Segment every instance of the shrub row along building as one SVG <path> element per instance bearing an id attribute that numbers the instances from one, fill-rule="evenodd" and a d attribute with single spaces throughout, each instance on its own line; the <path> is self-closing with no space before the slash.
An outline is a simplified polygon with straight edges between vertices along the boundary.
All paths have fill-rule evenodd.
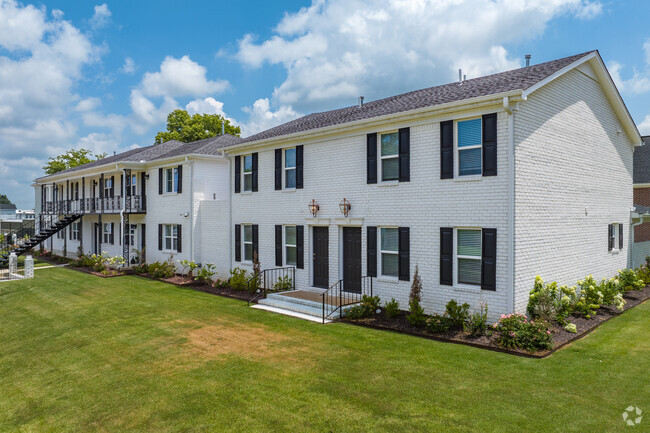
<path id="1" fill-rule="evenodd" d="M 492 315 L 525 310 L 535 275 L 569 284 L 588 274 L 607 278 L 631 264 L 633 225 L 642 222 L 647 209 L 633 207 L 633 151 L 643 141 L 597 50 L 511 71 L 425 89 L 336 110 L 309 115 L 243 139 L 226 135 L 186 144 L 174 141 L 129 151 L 36 180 L 36 210 L 42 224 L 64 215 L 81 215 L 73 224 L 57 233 L 45 245 L 58 254 L 101 253 L 124 256 L 130 263 L 188 259 L 217 265 L 218 277 L 227 278 L 232 267 L 251 269 L 256 254 L 263 269 L 294 266 L 296 288 L 321 291 L 340 281 L 345 290 L 358 291 L 363 279 L 372 278 L 374 292 L 384 300 L 394 298 L 406 306 L 412 277 L 417 265 L 424 283 L 423 304 L 426 312 L 441 312 L 451 298 L 475 306 L 486 300 Z"/>

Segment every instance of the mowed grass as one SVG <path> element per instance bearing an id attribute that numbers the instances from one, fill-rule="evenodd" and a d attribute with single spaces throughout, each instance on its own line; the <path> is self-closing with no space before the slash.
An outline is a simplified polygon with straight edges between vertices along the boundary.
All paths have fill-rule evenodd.
<path id="1" fill-rule="evenodd" d="M 650 416 L 634 428 L 624 426 L 621 413 L 631 404 L 650 414 L 650 303 L 645 303 L 608 322 L 587 337 L 541 361 L 342 324 L 324 326 L 249 308 L 244 303 L 136 277 L 103 279 L 61 268 L 38 270 L 35 279 L 0 284 L 0 431 L 17 431 L 185 431 L 376 432 L 380 431 L 501 432 L 583 432 L 650 431 Z"/>

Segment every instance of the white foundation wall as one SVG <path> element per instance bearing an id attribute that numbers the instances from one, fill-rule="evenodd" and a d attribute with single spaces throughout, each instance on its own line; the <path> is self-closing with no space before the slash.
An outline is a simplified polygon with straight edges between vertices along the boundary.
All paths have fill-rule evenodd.
<path id="1" fill-rule="evenodd" d="M 304 189 L 274 191 L 274 149 L 283 145 L 258 151 L 259 192 L 235 194 L 231 181 L 232 212 L 231 233 L 232 265 L 252 271 L 252 263 L 234 262 L 234 224 L 259 224 L 259 252 L 262 269 L 275 267 L 275 224 L 304 225 L 304 269 L 296 270 L 296 286 L 300 289 L 312 288 L 312 224 L 329 226 L 329 286 L 343 278 L 342 263 L 342 226 L 359 224 L 362 228 L 362 276 L 367 275 L 367 226 L 401 226 L 410 228 L 410 282 L 382 277 L 374 278 L 374 293 L 380 296 L 383 303 L 394 297 L 403 309 L 408 309 L 408 298 L 413 274 L 417 264 L 423 281 L 422 305 L 427 313 L 442 312 L 450 299 L 468 303 L 476 310 L 481 300 L 487 301 L 491 316 L 507 311 L 507 241 L 508 237 L 507 202 L 508 170 L 507 157 L 507 115 L 500 107 L 411 123 L 391 124 L 324 141 L 287 143 L 286 147 L 304 144 Z M 440 180 L 440 121 L 470 117 L 498 111 L 498 176 Z M 482 291 L 479 287 L 440 286 L 440 227 L 476 227 L 497 229 L 497 256 L 496 291 Z M 366 170 L 366 133 L 391 131 L 410 126 L 410 181 L 389 185 L 381 183 L 368 186 Z M 344 219 L 338 205 L 344 197 L 351 203 L 350 220 Z M 313 219 L 307 205 L 313 198 L 321 205 L 317 220 Z M 381 274 L 381 264 L 378 251 L 377 270 Z M 454 161 L 458 165 L 458 156 L 455 152 Z M 235 171 L 231 166 L 231 180 Z M 454 275 L 458 271 L 454 263 Z"/>
<path id="2" fill-rule="evenodd" d="M 515 205 L 515 310 L 525 311 L 535 276 L 540 275 L 544 280 L 573 285 L 586 275 L 593 274 L 595 278 L 611 277 L 627 266 L 630 243 L 630 208 L 632 204 L 632 143 L 628 138 L 598 82 L 578 70 L 572 70 L 531 94 L 515 114 L 516 174 Z M 610 223 L 624 223 L 624 248 L 617 252 L 608 252 L 608 227 Z"/>

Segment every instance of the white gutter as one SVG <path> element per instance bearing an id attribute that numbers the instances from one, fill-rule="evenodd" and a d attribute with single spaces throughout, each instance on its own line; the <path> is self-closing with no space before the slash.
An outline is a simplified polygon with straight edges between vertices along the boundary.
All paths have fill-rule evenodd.
<path id="1" fill-rule="evenodd" d="M 228 184 L 228 198 L 229 220 L 229 226 L 227 232 L 229 234 L 228 238 L 229 252 L 229 259 L 228 268 L 230 269 L 233 263 L 233 255 L 232 233 L 234 230 L 233 226 L 232 213 L 232 192 L 231 188 L 230 183 L 234 175 L 232 165 L 232 160 L 227 153 L 224 151 L 221 153 L 227 158 L 228 162 L 228 173 L 229 177 Z"/>
<path id="2" fill-rule="evenodd" d="M 507 312 L 514 312 L 515 286 L 515 185 L 515 162 L 514 133 L 514 113 L 510 106 L 510 101 L 508 97 L 503 97 L 503 106 L 508 116 L 508 262 L 507 273 L 508 277 L 507 298 Z"/>
<path id="3" fill-rule="evenodd" d="M 193 197 L 193 174 L 194 162 L 192 161 L 190 162 L 188 157 L 186 157 L 184 162 L 189 164 L 189 170 L 190 186 L 189 197 L 190 209 L 189 207 L 190 215 L 190 227 L 191 231 L 190 242 L 190 261 L 195 261 L 195 253 L 194 249 L 195 241 L 195 229 L 196 225 L 194 208 Z"/>
<path id="4" fill-rule="evenodd" d="M 124 226 L 124 214 L 126 209 L 125 207 L 126 201 L 125 199 L 126 191 L 125 187 L 126 183 L 126 173 L 124 173 L 123 180 L 121 183 L 122 195 L 121 199 L 122 203 L 122 208 L 120 212 L 120 224 L 122 228 L 123 233 L 122 234 L 122 238 L 119 242 L 124 242 L 124 237 L 126 237 L 126 229 Z M 128 267 L 131 263 L 125 263 L 123 267 Z M 124 245 L 121 246 L 124 248 Z M 130 230 L 130 226 L 128 229 Z"/>

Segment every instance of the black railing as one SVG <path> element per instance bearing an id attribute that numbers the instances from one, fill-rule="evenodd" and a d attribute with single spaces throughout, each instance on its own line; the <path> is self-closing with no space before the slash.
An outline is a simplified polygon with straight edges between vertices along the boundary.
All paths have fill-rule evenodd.
<path id="1" fill-rule="evenodd" d="M 247 283 L 247 287 L 251 297 L 248 302 L 249 304 L 256 301 L 270 293 L 293 290 L 295 290 L 295 267 L 283 267 L 263 270 L 258 274 L 249 279 Z"/>
<path id="2" fill-rule="evenodd" d="M 123 200 L 121 196 L 113 196 L 115 197 L 93 198 L 88 198 L 76 200 L 69 200 L 47 201 L 42 211 L 43 214 L 61 215 L 74 214 L 94 214 L 105 213 L 116 214 L 122 211 L 123 207 Z M 129 213 L 142 213 L 146 212 L 146 195 L 138 195 L 134 196 L 129 196 L 126 201 L 125 211 Z"/>
<path id="3" fill-rule="evenodd" d="M 343 280 L 339 280 L 328 289 L 322 293 L 322 319 L 323 323 L 335 313 L 338 311 L 341 316 L 343 315 L 343 307 L 359 303 L 365 295 L 373 296 L 373 277 L 366 276 L 361 278 L 361 283 L 359 288 L 345 288 Z"/>

